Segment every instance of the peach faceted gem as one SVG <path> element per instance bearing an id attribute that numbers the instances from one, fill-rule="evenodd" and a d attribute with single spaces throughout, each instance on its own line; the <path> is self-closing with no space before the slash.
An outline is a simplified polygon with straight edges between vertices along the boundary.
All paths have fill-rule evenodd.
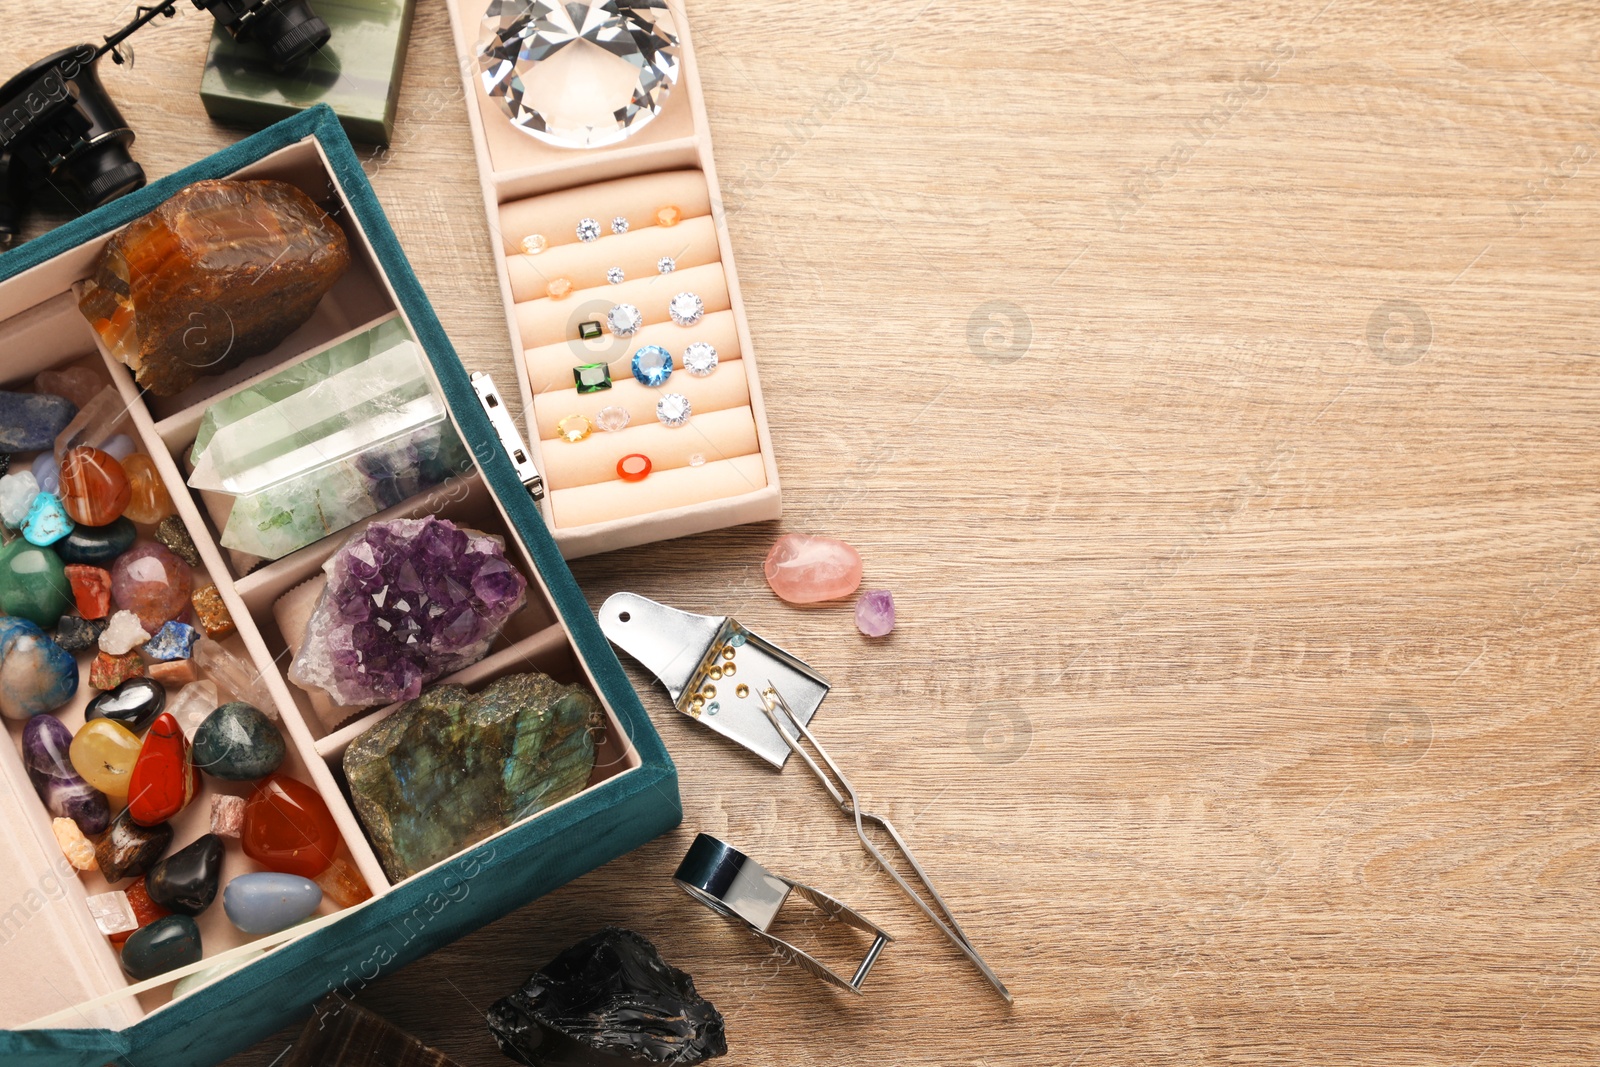
<path id="1" fill-rule="evenodd" d="M 863 565 L 859 553 L 851 546 L 835 539 L 799 534 L 789 534 L 779 538 L 767 555 L 764 566 L 765 577 L 775 593 L 786 602 L 804 604 L 833 600 L 850 595 L 857 589 L 862 579 Z"/>

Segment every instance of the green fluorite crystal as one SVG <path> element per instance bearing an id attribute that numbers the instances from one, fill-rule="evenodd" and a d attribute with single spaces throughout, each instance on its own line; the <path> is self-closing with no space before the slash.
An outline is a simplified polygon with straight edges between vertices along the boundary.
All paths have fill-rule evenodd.
<path id="1" fill-rule="evenodd" d="M 601 721 L 597 698 L 581 686 L 563 685 L 537 672 L 504 677 L 475 695 L 457 685 L 434 686 L 353 741 L 342 760 L 356 808 L 389 878 L 398 881 L 448 857 L 518 821 L 584 789 L 594 765 L 593 727 Z"/>

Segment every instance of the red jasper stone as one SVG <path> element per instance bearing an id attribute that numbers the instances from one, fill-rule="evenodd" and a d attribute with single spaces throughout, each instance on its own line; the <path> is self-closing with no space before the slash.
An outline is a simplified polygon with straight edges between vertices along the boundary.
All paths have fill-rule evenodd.
<path id="1" fill-rule="evenodd" d="M 63 569 L 70 584 L 78 611 L 86 619 L 94 620 L 104 618 L 109 614 L 112 582 L 110 573 L 103 568 L 72 563 Z"/>
<path id="2" fill-rule="evenodd" d="M 197 775 L 192 763 L 188 744 L 175 717 L 164 712 L 153 723 L 143 741 L 129 780 L 129 816 L 135 822 L 145 826 L 153 826 L 172 818 L 189 803 L 195 792 Z"/>
<path id="3" fill-rule="evenodd" d="M 247 800 L 240 840 L 245 854 L 268 870 L 314 878 L 327 869 L 337 854 L 341 839 L 334 819 L 320 796 L 310 786 L 281 774 L 274 774 L 258 784 Z"/>
<path id="4" fill-rule="evenodd" d="M 169 910 L 156 903 L 149 897 L 144 877 L 139 877 L 125 889 L 130 905 L 140 929 L 159 919 L 171 914 Z M 110 936 L 110 942 L 120 947 L 134 931 L 124 931 Z"/>

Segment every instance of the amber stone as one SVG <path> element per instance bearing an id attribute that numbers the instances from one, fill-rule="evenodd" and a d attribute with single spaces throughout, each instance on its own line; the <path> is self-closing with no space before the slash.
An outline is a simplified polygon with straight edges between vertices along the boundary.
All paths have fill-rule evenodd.
<path id="1" fill-rule="evenodd" d="M 340 908 L 349 907 L 371 898 L 371 891 L 349 856 L 341 853 L 325 871 L 314 880 L 321 887 L 326 898 Z"/>
<path id="2" fill-rule="evenodd" d="M 190 184 L 110 239 L 78 305 L 109 350 L 133 371 L 139 385 L 160 397 L 172 397 L 203 376 L 220 374 L 271 350 L 307 320 L 350 263 L 349 243 L 342 229 L 301 189 L 280 181 L 207 180 Z"/>
<path id="3" fill-rule="evenodd" d="M 274 774 L 259 784 L 251 794 L 246 805 L 241 841 L 245 854 L 266 869 L 314 879 L 328 868 L 337 854 L 340 843 L 337 827 L 325 803 L 312 787 L 282 774 Z"/>
<path id="4" fill-rule="evenodd" d="M 127 456 L 121 463 L 130 487 L 130 497 L 123 514 L 136 523 L 152 525 L 175 513 L 176 508 L 150 456 L 138 453 Z"/>
<path id="5" fill-rule="evenodd" d="M 230 613 L 217 588 L 213 585 L 208 585 L 192 593 L 191 600 L 196 620 L 209 638 L 220 639 L 233 633 L 236 627 Z"/>
<path id="6" fill-rule="evenodd" d="M 146 669 L 141 657 L 132 652 L 121 656 L 114 656 L 100 651 L 90 665 L 89 683 L 91 688 L 104 691 L 113 689 L 129 678 L 146 676 Z"/>
<path id="7" fill-rule="evenodd" d="M 68 450 L 61 459 L 59 497 L 68 514 L 76 523 L 96 527 L 109 525 L 122 515 L 130 501 L 131 489 L 128 478 L 120 462 L 110 454 L 92 447 L 82 446 Z"/>

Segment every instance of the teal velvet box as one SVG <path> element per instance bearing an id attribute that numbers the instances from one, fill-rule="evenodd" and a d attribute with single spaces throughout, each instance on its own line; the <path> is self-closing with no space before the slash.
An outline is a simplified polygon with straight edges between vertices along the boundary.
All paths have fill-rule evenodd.
<path id="1" fill-rule="evenodd" d="M 206 397 L 257 379 L 279 362 L 324 347 L 372 323 L 400 315 L 425 351 L 460 437 L 471 447 L 477 465 L 439 492 L 401 504 L 395 513 L 457 515 L 506 538 L 508 558 L 530 569 L 529 602 L 490 657 L 474 669 L 482 680 L 532 667 L 592 685 L 606 709 L 595 772 L 586 790 L 429 869 L 390 886 L 381 873 L 341 790 L 338 755 L 364 719 L 335 730 L 321 725 L 276 666 L 287 642 L 279 605 L 290 588 L 315 575 L 331 548 L 323 542 L 256 570 L 244 571 L 202 536 L 204 563 L 241 625 L 238 637 L 280 706 L 297 774 L 325 796 L 359 870 L 375 891 L 371 900 L 323 915 L 227 975 L 174 998 L 169 981 L 128 996 L 105 938 L 82 937 L 84 889 L 50 852 L 49 819 L 20 774 L 16 723 L 9 723 L 12 744 L 0 747 L 0 813 L 30 800 L 34 809 L 0 827 L 0 869 L 0 951 L 0 993 L 23 989 L 37 973 L 67 984 L 51 946 L 88 945 L 72 981 L 96 993 L 0 1030 L 0 1064 L 93 1067 L 112 1062 L 141 1067 L 183 1067 L 216 1062 L 288 1025 L 330 990 L 347 994 L 671 829 L 682 819 L 675 769 L 502 446 L 387 222 L 334 113 L 320 105 L 0 257 L 0 388 L 23 388 L 39 370 L 103 358 L 75 306 L 71 285 L 91 272 L 107 237 L 193 181 L 230 176 L 279 178 L 304 188 L 347 230 L 355 263 L 310 321 L 273 352 L 166 401 L 139 394 L 121 365 L 104 364 L 129 403 L 129 429 L 149 448 L 187 523 L 210 533 L 212 521 L 182 485 L 173 459 L 184 452 Z M 217 904 L 201 920 L 222 922 Z M 229 863 L 246 863 L 230 843 Z M 174 849 L 194 838 L 181 830 Z M 107 1026 L 108 1013 L 127 1022 Z"/>

